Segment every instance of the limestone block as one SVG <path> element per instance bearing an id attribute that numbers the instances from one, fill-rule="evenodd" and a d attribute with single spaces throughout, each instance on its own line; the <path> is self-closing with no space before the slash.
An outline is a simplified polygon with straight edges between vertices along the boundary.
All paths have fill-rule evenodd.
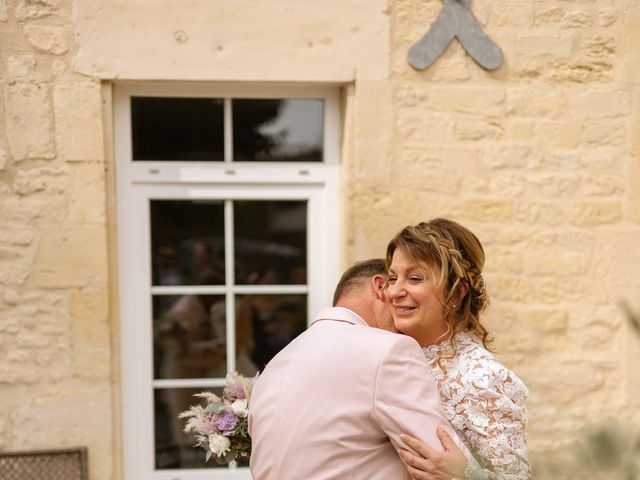
<path id="1" fill-rule="evenodd" d="M 497 26 L 503 27 L 508 26 L 523 27 L 527 27 L 531 25 L 533 14 L 531 4 L 525 4 L 499 1 L 501 2 L 491 2 L 491 23 Z"/>
<path id="2" fill-rule="evenodd" d="M 56 126 L 56 139 L 60 157 L 68 161 L 91 160 L 100 160 L 104 158 L 102 119 L 100 84 L 91 82 L 76 82 L 68 84 L 57 84 L 54 88 L 54 102 Z"/>
<path id="3" fill-rule="evenodd" d="M 68 212 L 68 220 L 73 223 L 80 224 L 104 224 L 106 220 L 106 199 L 105 172 L 103 164 L 99 163 L 83 164 L 78 163 L 73 165 L 71 177 L 71 182 L 68 194 L 69 201 Z"/>
<path id="4" fill-rule="evenodd" d="M 16 224 L 4 226 L 0 234 L 0 244 L 25 247 L 30 245 L 34 242 L 35 234 L 33 228 L 27 225 Z"/>
<path id="5" fill-rule="evenodd" d="M 569 81 L 578 83 L 597 82 L 609 82 L 613 80 L 614 76 L 614 68 L 612 64 L 607 61 L 601 60 L 596 60 L 592 61 L 573 61 L 558 63 L 552 63 L 548 65 L 545 71 L 545 75 L 549 80 L 557 82 L 564 82 Z"/>
<path id="6" fill-rule="evenodd" d="M 31 267 L 26 259 L 21 259 L 20 262 L 13 261 L 0 261 L 0 284 L 7 286 L 16 286 L 23 285 L 31 273 Z"/>
<path id="7" fill-rule="evenodd" d="M 404 170 L 395 175 L 398 182 L 405 188 L 428 192 L 439 192 L 447 194 L 456 194 L 459 190 L 459 176 L 451 174 L 445 171 L 430 170 L 421 172 L 412 169 L 410 170 Z"/>
<path id="8" fill-rule="evenodd" d="M 625 192 L 625 178 L 617 175 L 611 175 L 601 174 L 599 175 L 588 175 L 583 178 L 581 185 L 581 192 L 587 196 L 609 196 L 613 195 L 620 196 Z"/>
<path id="9" fill-rule="evenodd" d="M 588 255 L 584 252 L 553 249 L 547 249 L 541 252 L 528 252 L 524 260 L 526 273 L 534 275 L 547 275 L 559 277 L 564 277 L 585 274 L 589 265 L 588 260 Z"/>
<path id="10" fill-rule="evenodd" d="M 439 86 L 430 88 L 426 108 L 437 111 L 465 113 L 492 116 L 500 116 L 504 114 L 505 108 L 505 92 L 503 88 L 489 87 L 479 87 L 475 85 L 471 87 L 450 86 L 446 87 Z"/>
<path id="11" fill-rule="evenodd" d="M 532 120 L 526 120 L 507 118 L 505 125 L 503 140 L 507 141 L 524 142 L 529 142 L 532 138 L 536 122 Z"/>
<path id="12" fill-rule="evenodd" d="M 504 133 L 504 127 L 497 121 L 482 120 L 477 118 L 472 119 L 460 119 L 455 122 L 454 132 L 456 140 L 464 141 L 497 140 L 503 137 Z"/>
<path id="13" fill-rule="evenodd" d="M 624 149 L 613 146 L 591 146 L 580 154 L 580 165 L 592 171 L 606 172 L 615 171 L 620 171 L 624 168 L 623 166 L 626 154 Z"/>
<path id="14" fill-rule="evenodd" d="M 241 4 L 211 3 L 198 0 L 183 0 L 179 5 L 172 0 L 159 0 L 152 4 L 135 2 L 129 9 L 112 2 L 101 3 L 99 8 L 89 2 L 74 2 L 74 25 L 79 47 L 74 62 L 76 71 L 91 77 L 154 79 L 180 78 L 185 80 L 272 81 L 276 80 L 322 82 L 330 80 L 348 82 L 357 79 L 383 80 L 389 77 L 390 39 L 390 6 L 386 0 L 370 0 L 311 2 L 258 3 L 243 0 Z M 175 38 L 174 32 L 183 29 L 190 40 L 183 44 Z M 275 57 L 264 52 L 279 52 Z M 257 37 L 261 47 L 256 49 Z M 128 41 L 137 38 L 144 41 Z"/>
<path id="15" fill-rule="evenodd" d="M 63 27 L 26 24 L 23 29 L 27 40 L 38 50 L 47 53 L 57 55 L 61 55 L 67 52 L 69 48 L 66 36 L 66 29 Z"/>
<path id="16" fill-rule="evenodd" d="M 403 147 L 394 154 L 394 165 L 398 168 L 406 168 L 418 170 L 434 169 L 441 167 L 445 164 L 447 157 L 446 149 L 437 147 L 425 148 Z"/>
<path id="17" fill-rule="evenodd" d="M 540 145 L 547 147 L 575 148 L 580 143 L 583 126 L 582 122 L 576 122 L 565 121 L 561 122 L 541 122 L 536 125 L 535 130 L 535 137 Z"/>
<path id="18" fill-rule="evenodd" d="M 8 11 L 7 0 L 0 0 L 0 21 L 4 22 L 7 21 L 8 17 Z"/>
<path id="19" fill-rule="evenodd" d="M 500 273 L 515 274 L 521 273 L 523 268 L 522 256 L 519 252 L 500 250 L 491 254 L 487 261 L 487 266 L 490 265 L 492 271 Z"/>
<path id="20" fill-rule="evenodd" d="M 555 305 L 563 303 L 571 303 L 579 301 L 584 296 L 586 288 L 585 284 L 586 280 L 582 277 L 574 278 L 571 282 L 565 278 L 555 277 L 553 278 L 545 278 L 537 280 L 534 284 L 534 291 L 533 300 L 548 305 Z"/>
<path id="21" fill-rule="evenodd" d="M 42 18 L 48 16 L 59 13 L 62 1 L 63 0 L 21 0 L 17 3 L 16 12 L 16 18 L 19 20 Z"/>
<path id="22" fill-rule="evenodd" d="M 514 168 L 518 169 L 526 167 L 536 155 L 534 151 L 531 147 L 524 145 L 502 145 L 489 148 L 482 162 L 486 167 L 493 170 L 507 168 Z"/>
<path id="23" fill-rule="evenodd" d="M 576 177 L 575 174 L 571 175 L 555 174 L 539 174 L 537 175 L 530 175 L 527 179 L 530 190 L 537 195 L 541 194 L 548 198 L 549 197 L 554 198 L 563 197 L 574 195 L 580 186 L 580 178 Z"/>
<path id="24" fill-rule="evenodd" d="M 53 223 L 63 221 L 66 214 L 66 197 L 58 195 L 45 195 L 37 196 L 32 196 L 22 197 L 14 196 L 3 199 L 0 203 L 0 221 L 5 222 L 17 222 L 21 224 L 27 224 L 31 222 L 38 223 Z"/>
<path id="25" fill-rule="evenodd" d="M 518 86 L 507 90 L 507 109 L 508 113 L 517 116 L 538 117 L 557 117 L 565 113 L 567 102 L 565 93 L 559 89 L 541 88 L 531 87 L 533 86 L 522 87 Z"/>
<path id="26" fill-rule="evenodd" d="M 10 289 L 6 289 L 2 297 L 3 302 L 8 305 L 16 305 L 19 301 L 19 297 L 18 293 L 14 290 Z"/>
<path id="27" fill-rule="evenodd" d="M 614 8 L 610 7 L 600 7 L 597 12 L 597 19 L 598 25 L 604 27 L 608 27 L 614 24 L 617 20 L 617 16 Z"/>
<path id="28" fill-rule="evenodd" d="M 521 223 L 538 225 L 557 226 L 563 223 L 566 217 L 563 210 L 558 204 L 553 202 L 533 201 L 523 201 L 517 203 L 514 216 L 516 220 Z"/>
<path id="29" fill-rule="evenodd" d="M 5 102 L 8 142 L 14 161 L 20 161 L 26 159 L 44 158 L 49 159 L 55 157 L 55 150 L 52 133 L 52 110 L 49 100 L 48 89 L 43 85 L 35 85 L 24 83 L 16 83 L 7 86 L 5 90 Z"/>
<path id="30" fill-rule="evenodd" d="M 417 214 L 408 219 L 413 223 L 417 223 L 424 220 L 438 217 L 453 218 L 459 218 L 463 217 L 462 205 L 455 201 L 455 196 L 435 193 L 419 193 L 418 200 L 418 205 L 419 209 Z M 406 224 L 411 223 L 407 220 Z"/>
<path id="31" fill-rule="evenodd" d="M 492 176 L 490 181 L 489 190 L 493 195 L 500 195 L 512 198 L 521 194 L 522 194 L 525 188 L 525 182 L 520 174 L 502 173 Z"/>
<path id="32" fill-rule="evenodd" d="M 108 383 L 92 384 L 65 382 L 65 384 L 46 390 L 34 391 L 12 415 L 12 445 L 17 450 L 44 449 L 54 445 L 59 448 L 72 447 L 79 445 L 86 445 L 91 453 L 91 460 L 89 464 L 89 477 L 96 480 L 109 480 L 113 478 L 113 445 L 111 392 Z"/>
<path id="33" fill-rule="evenodd" d="M 490 295 L 498 301 L 514 302 L 519 303 L 530 303 L 533 299 L 533 286 L 528 280 L 515 276 L 500 275 L 496 274 L 491 274 L 487 281 L 487 287 Z"/>
<path id="34" fill-rule="evenodd" d="M 68 182 L 66 178 L 68 175 L 68 170 L 65 165 L 60 167 L 42 167 L 26 170 L 18 170 L 15 178 L 13 187 L 15 192 L 21 195 L 28 195 L 36 192 L 45 191 L 49 193 L 55 193 L 62 194 L 68 191 Z"/>
<path id="35" fill-rule="evenodd" d="M 71 323 L 72 342 L 74 371 L 76 375 L 85 378 L 108 378 L 110 371 L 110 334 L 108 326 L 108 299 L 106 294 L 98 293 L 72 292 L 69 301 L 69 312 Z"/>
<path id="36" fill-rule="evenodd" d="M 517 38 L 516 47 L 516 52 L 520 54 L 532 56 L 548 56 L 558 58 L 566 58 L 570 57 L 573 47 L 573 38 L 570 36 L 521 36 Z"/>
<path id="37" fill-rule="evenodd" d="M 612 231 L 603 230 L 596 235 L 593 257 L 593 267 L 589 277 L 603 279 L 599 282 L 593 282 L 589 284 L 589 289 L 587 293 L 593 302 L 600 302 L 614 307 L 619 300 L 625 300 L 638 309 L 637 301 L 640 288 L 640 277 L 636 274 L 640 260 L 640 251 L 637 247 L 638 241 L 638 227 L 634 226 L 630 228 L 623 228 L 619 227 Z"/>
<path id="38" fill-rule="evenodd" d="M 571 223 L 580 226 L 593 226 L 609 224 L 619 222 L 622 218 L 622 207 L 619 201 L 608 202 L 577 202 L 570 205 L 568 209 L 568 217 Z"/>
<path id="39" fill-rule="evenodd" d="M 568 327 L 568 312 L 565 310 L 555 308 L 543 309 L 537 308 L 535 309 L 527 309 L 524 313 L 526 317 L 525 323 L 531 324 L 535 330 L 545 334 L 560 334 L 566 332 Z"/>
<path id="40" fill-rule="evenodd" d="M 574 9 L 570 10 L 560 7 L 555 6 L 553 7 L 544 7 L 536 10 L 534 14 L 534 22 L 535 26 L 548 25 L 558 26 L 566 28 L 579 28 L 593 25 L 593 18 L 591 14 L 588 10 L 580 9 Z"/>
<path id="41" fill-rule="evenodd" d="M 15 363 L 5 364 L 4 362 L 0 364 L 0 385 L 6 384 L 13 385 L 24 384 L 33 385 L 41 380 L 41 376 L 37 369 L 31 366 L 26 366 L 20 363 Z"/>
<path id="42" fill-rule="evenodd" d="M 617 117 L 626 116 L 631 113 L 632 97 L 629 92 L 618 89 L 614 90 L 590 89 L 571 96 L 569 102 L 571 114 L 580 118 Z"/>
<path id="43" fill-rule="evenodd" d="M 608 36 L 586 36 L 581 43 L 581 49 L 587 56 L 595 58 L 602 58 L 611 57 L 616 51 L 616 42 L 614 37 Z"/>
<path id="44" fill-rule="evenodd" d="M 585 142 L 592 144 L 621 147 L 627 146 L 629 142 L 629 134 L 628 125 L 624 122 L 600 121 L 602 120 L 591 120 L 585 124 L 583 137 Z"/>
<path id="45" fill-rule="evenodd" d="M 493 228 L 490 232 L 489 238 L 498 245 L 502 245 L 506 247 L 516 247 L 523 248 L 548 246 L 554 244 L 557 234 L 544 232 L 537 226 L 532 227 L 526 226 L 501 225 Z"/>
<path id="46" fill-rule="evenodd" d="M 433 146 L 434 138 L 440 142 L 448 140 L 452 138 L 453 122 L 449 115 L 434 113 L 424 113 L 418 117 L 408 115 L 401 110 L 396 117 L 396 125 L 398 138 L 402 143 L 408 146 Z"/>
<path id="47" fill-rule="evenodd" d="M 507 222 L 512 219 L 513 207 L 513 203 L 507 200 L 478 198 L 474 199 L 465 200 L 463 204 L 465 216 L 471 221 L 484 222 Z"/>
<path id="48" fill-rule="evenodd" d="M 24 54 L 18 55 L 10 55 L 7 62 L 7 72 L 8 80 L 11 82 L 22 80 L 29 80 L 36 77 L 36 59 L 34 55 Z"/>
<path id="49" fill-rule="evenodd" d="M 462 178 L 460 186 L 461 190 L 466 192 L 481 193 L 487 193 L 489 190 L 489 180 L 485 178 L 479 177 L 474 175 L 472 176 L 466 176 Z"/>
<path id="50" fill-rule="evenodd" d="M 104 287 L 107 281 L 107 262 L 106 233 L 103 226 L 59 226 L 44 228 L 41 232 L 41 237 L 34 263 L 33 281 L 35 286 L 46 288 L 84 287 Z"/>

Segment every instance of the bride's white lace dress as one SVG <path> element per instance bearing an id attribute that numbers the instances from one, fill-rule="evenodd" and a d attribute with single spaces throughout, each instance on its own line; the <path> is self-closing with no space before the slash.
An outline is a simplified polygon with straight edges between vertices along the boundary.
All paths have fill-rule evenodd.
<path id="1" fill-rule="evenodd" d="M 531 469 L 526 457 L 526 412 L 525 401 L 528 391 L 523 382 L 512 372 L 506 368 L 469 333 L 458 333 L 454 339 L 457 349 L 456 357 L 446 358 L 447 354 L 453 352 L 450 342 L 446 341 L 423 349 L 440 392 L 442 402 L 450 423 L 476 458 L 478 465 L 470 461 L 465 477 L 477 480 L 531 480 Z"/>

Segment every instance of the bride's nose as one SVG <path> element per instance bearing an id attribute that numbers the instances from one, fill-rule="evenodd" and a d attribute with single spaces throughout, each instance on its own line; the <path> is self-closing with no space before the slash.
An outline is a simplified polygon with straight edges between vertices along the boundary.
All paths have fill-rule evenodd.
<path id="1" fill-rule="evenodd" d="M 406 293 L 404 287 L 398 279 L 397 281 L 392 284 L 389 284 L 388 289 L 388 296 L 393 299 L 394 298 L 399 298 L 405 295 Z"/>

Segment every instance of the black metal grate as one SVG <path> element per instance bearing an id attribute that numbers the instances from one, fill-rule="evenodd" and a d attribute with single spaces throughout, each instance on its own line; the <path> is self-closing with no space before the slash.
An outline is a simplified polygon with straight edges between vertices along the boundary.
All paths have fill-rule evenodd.
<path id="1" fill-rule="evenodd" d="M 0 480 L 88 480 L 87 467 L 87 448 L 82 448 L 75 449 L 23 452 L 0 452 Z"/>

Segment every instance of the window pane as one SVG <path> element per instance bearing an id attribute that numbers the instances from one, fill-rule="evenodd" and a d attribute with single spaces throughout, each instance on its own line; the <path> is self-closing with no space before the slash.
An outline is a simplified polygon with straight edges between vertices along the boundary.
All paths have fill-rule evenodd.
<path id="1" fill-rule="evenodd" d="M 133 160 L 210 161 L 224 161 L 224 108 L 222 99 L 198 98 L 136 97 L 131 97 Z"/>
<path id="2" fill-rule="evenodd" d="M 157 389 L 154 393 L 155 433 L 155 463 L 156 469 L 216 468 L 229 468 L 225 466 L 221 466 L 212 460 L 205 462 L 205 452 L 200 448 L 194 448 L 195 440 L 193 434 L 187 434 L 182 431 L 186 420 L 178 418 L 179 413 L 186 410 L 192 405 L 199 404 L 203 400 L 192 396 L 203 391 L 209 391 L 220 396 L 222 395 L 222 389 L 202 388 L 198 389 L 186 388 L 173 388 L 171 389 Z"/>
<path id="3" fill-rule="evenodd" d="M 152 277 L 153 285 L 223 285 L 225 279 L 224 256 L 224 203 L 220 201 L 152 200 L 150 205 L 152 262 Z"/>
<path id="4" fill-rule="evenodd" d="M 154 379 L 207 378 L 224 378 L 226 374 L 226 320 L 224 296 L 205 295 L 161 296 L 155 295 L 153 299 L 154 365 Z"/>
<path id="5" fill-rule="evenodd" d="M 323 100 L 319 99 L 234 99 L 232 103 L 233 107 L 233 131 L 234 161 L 278 161 L 319 162 L 323 161 Z"/>
<path id="6" fill-rule="evenodd" d="M 237 370 L 245 375 L 254 375 L 256 370 L 262 371 L 267 363 L 285 346 L 307 328 L 307 295 L 242 295 L 236 297 L 236 336 Z"/>
<path id="7" fill-rule="evenodd" d="M 235 271 L 237 284 L 306 284 L 306 237 L 307 201 L 235 201 L 234 206 L 234 229 Z"/>

